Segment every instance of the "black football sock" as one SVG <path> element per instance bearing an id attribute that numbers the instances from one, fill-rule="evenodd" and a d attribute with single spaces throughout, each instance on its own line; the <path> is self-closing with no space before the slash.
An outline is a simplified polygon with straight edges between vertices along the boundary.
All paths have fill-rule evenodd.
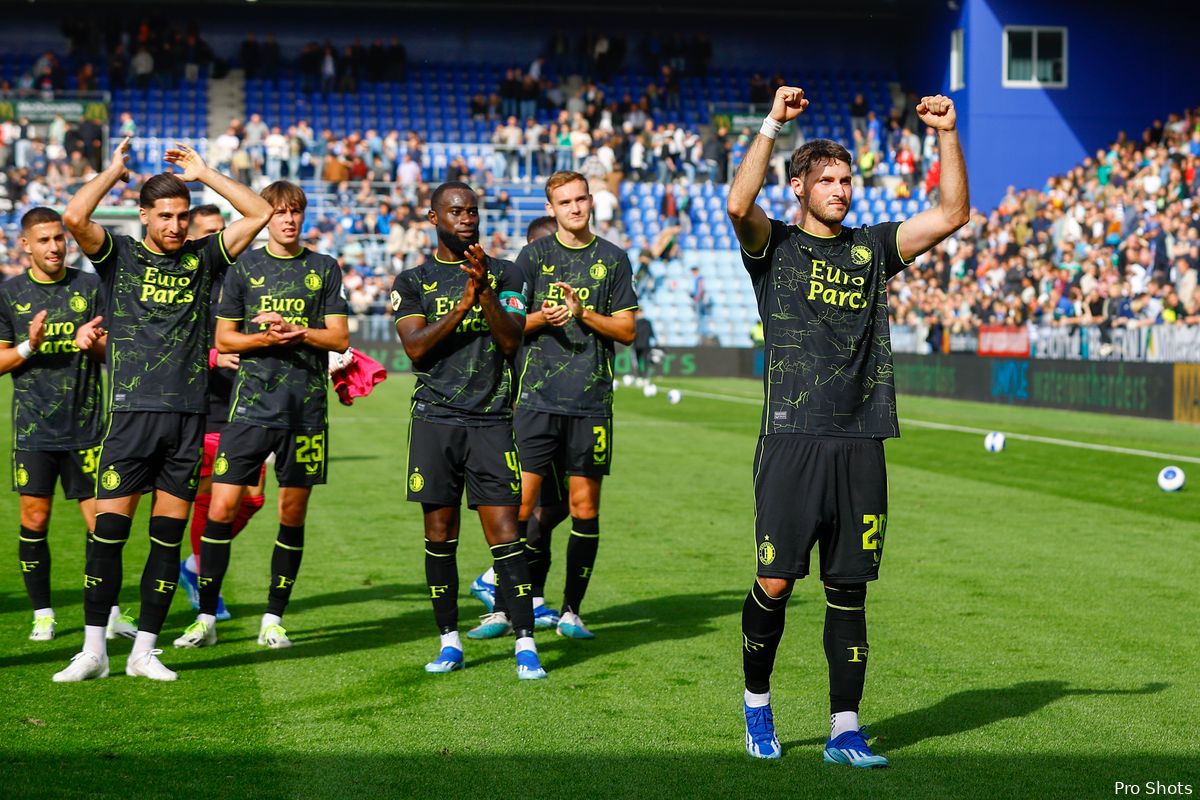
<path id="1" fill-rule="evenodd" d="M 768 692 L 777 650 L 784 631 L 787 605 L 791 591 L 777 598 L 770 597 L 756 579 L 743 605 L 742 618 L 743 652 L 743 667 L 746 690 L 759 695 Z"/>
<path id="2" fill-rule="evenodd" d="M 528 538 L 527 549 L 536 549 L 539 555 L 536 561 L 530 560 L 531 580 L 535 597 L 545 597 L 545 586 L 552 562 L 551 547 L 553 529 L 569 515 L 567 504 L 563 503 L 549 508 L 538 507 L 529 521 L 527 537 Z"/>
<path id="3" fill-rule="evenodd" d="M 530 637 L 533 635 L 533 624 L 532 586 L 530 582 L 528 565 L 525 557 L 524 546 L 520 541 L 490 546 L 497 578 L 497 597 L 503 594 L 516 638 Z"/>
<path id="4" fill-rule="evenodd" d="M 197 580 L 200 598 L 200 613 L 216 616 L 222 586 L 231 558 L 231 545 L 233 537 L 233 523 L 207 520 L 200 539 L 200 569 Z"/>
<path id="5" fill-rule="evenodd" d="M 122 552 L 131 532 L 132 518 L 113 513 L 102 513 L 97 516 L 85 567 L 84 596 L 85 625 L 107 627 L 111 607 L 116 604 L 122 579 Z M 176 577 L 179 570 L 176 562 Z"/>
<path id="6" fill-rule="evenodd" d="M 831 713 L 851 711 L 857 713 L 864 689 L 868 651 L 865 609 L 866 584 L 836 586 L 826 586 L 827 605 L 824 632 L 824 646 L 828 664 Z"/>
<path id="7" fill-rule="evenodd" d="M 497 585 L 497 589 L 494 594 L 494 603 L 492 613 L 501 613 L 507 615 L 509 610 L 508 600 L 499 589 L 499 577 L 497 573 L 496 579 Z M 529 562 L 531 558 L 531 554 L 528 548 L 527 534 L 526 533 L 529 521 L 524 521 L 518 520 L 517 524 L 518 536 L 518 541 L 525 549 L 526 561 Z"/>
<path id="8" fill-rule="evenodd" d="M 597 555 L 599 535 L 599 518 L 589 519 L 572 518 L 572 529 L 568 542 L 566 558 L 566 575 L 562 613 L 572 612 L 578 614 L 583 599 L 593 573 Z"/>
<path id="9" fill-rule="evenodd" d="M 458 538 L 441 542 L 425 541 L 425 572 L 436 623 L 441 634 L 450 633 L 458 629 L 458 598 L 459 580 L 456 557 Z"/>
<path id="10" fill-rule="evenodd" d="M 139 631 L 157 635 L 161 630 L 175 593 L 179 576 L 180 549 L 188 521 L 162 516 L 152 516 L 149 523 L 150 549 L 141 582 L 141 605 L 138 627 Z"/>
<path id="11" fill-rule="evenodd" d="M 266 613 L 282 617 L 289 601 L 300 568 L 303 552 L 305 526 L 287 526 L 280 523 L 271 562 L 271 581 Z"/>
<path id="12" fill-rule="evenodd" d="M 50 579 L 51 555 L 48 540 L 48 531 L 34 531 L 22 526 L 20 528 L 18 549 L 19 563 L 28 595 L 35 610 L 51 607 L 50 594 Z"/>

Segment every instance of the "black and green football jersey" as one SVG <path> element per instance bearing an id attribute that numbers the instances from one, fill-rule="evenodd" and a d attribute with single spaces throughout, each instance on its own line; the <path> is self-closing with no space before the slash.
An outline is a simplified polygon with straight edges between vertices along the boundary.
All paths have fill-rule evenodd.
<path id="1" fill-rule="evenodd" d="M 0 283 L 0 341 L 14 346 L 27 339 L 30 321 L 42 310 L 47 311 L 44 341 L 36 354 L 12 371 L 14 449 L 37 451 L 86 449 L 98 445 L 102 437 L 101 364 L 74 346 L 75 330 L 99 314 L 101 282 L 95 275 L 68 268 L 61 280 L 46 283 L 37 280 L 30 271 Z"/>
<path id="2" fill-rule="evenodd" d="M 615 350 L 613 341 L 600 335 L 573 319 L 564 327 L 547 326 L 526 337 L 519 361 L 519 380 L 516 402 L 519 407 L 530 410 L 574 416 L 610 416 L 612 405 L 612 363 Z M 529 285 L 529 310 L 538 311 L 546 300 L 552 305 L 564 303 L 562 290 L 552 284 L 563 281 L 574 288 L 583 305 L 608 316 L 638 308 L 628 254 L 613 243 L 596 236 L 587 246 L 577 248 L 563 245 L 556 234 L 536 241 L 522 249 L 515 263 Z"/>
<path id="3" fill-rule="evenodd" d="M 216 318 L 240 322 L 239 331 L 254 334 L 268 327 L 251 321 L 260 313 L 277 312 L 289 323 L 311 328 L 325 328 L 325 318 L 349 314 L 340 269 L 333 257 L 304 249 L 294 257 L 273 255 L 266 247 L 243 254 L 226 276 Z M 301 344 L 273 346 L 241 354 L 228 421 L 273 428 L 308 430 L 323 429 L 327 423 L 328 351 Z"/>
<path id="4" fill-rule="evenodd" d="M 858 228 L 843 228 L 836 237 L 822 237 L 775 219 L 771 221 L 771 237 L 761 254 L 741 253 L 757 298 L 765 336 L 763 435 L 791 433 L 877 438 L 899 436 L 888 315 L 887 281 L 908 266 L 898 251 L 896 222 Z"/>
<path id="5" fill-rule="evenodd" d="M 413 362 L 413 372 L 418 377 L 413 395 L 412 417 L 440 423 L 469 426 L 490 425 L 512 418 L 511 367 L 491 333 L 490 326 L 479 305 L 475 305 L 452 332 L 419 362 Z M 395 320 L 421 315 L 429 325 L 449 314 L 462 297 L 469 278 L 460 266 L 466 262 L 441 262 L 434 257 L 426 260 L 420 267 L 396 275 L 390 297 Z M 493 258 L 489 263 L 489 279 L 505 311 L 524 317 L 526 302 L 525 286 L 511 262 Z"/>
<path id="6" fill-rule="evenodd" d="M 225 251 L 221 233 L 184 243 L 178 251 L 170 254 L 157 253 L 130 236 L 108 234 L 98 253 L 89 257 L 103 281 L 106 294 L 105 326 L 108 331 L 108 346 L 110 411 L 153 411 L 187 413 L 205 413 L 207 406 L 208 348 L 208 323 L 212 282 L 221 279 L 231 260 Z"/>

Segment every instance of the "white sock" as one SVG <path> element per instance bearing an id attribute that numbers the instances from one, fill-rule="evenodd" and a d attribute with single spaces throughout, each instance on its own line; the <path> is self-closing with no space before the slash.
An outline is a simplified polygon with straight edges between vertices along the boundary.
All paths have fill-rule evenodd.
<path id="1" fill-rule="evenodd" d="M 747 690 L 744 693 L 744 701 L 747 706 L 753 708 L 760 708 L 770 705 L 770 692 L 760 693 L 754 693 Z"/>
<path id="2" fill-rule="evenodd" d="M 110 622 L 114 620 L 120 616 L 120 607 L 117 605 L 113 605 L 110 610 L 109 620 Z"/>
<path id="3" fill-rule="evenodd" d="M 215 615 L 201 613 L 197 615 L 197 620 L 206 624 L 211 627 L 215 625 L 216 619 Z"/>
<path id="4" fill-rule="evenodd" d="M 131 653 L 143 653 L 154 649 L 159 634 L 154 634 L 139 630 L 136 636 Z"/>
<path id="5" fill-rule="evenodd" d="M 185 562 L 185 568 L 190 571 L 194 573 L 198 572 L 198 567 L 196 559 L 195 554 L 190 554 Z"/>
<path id="6" fill-rule="evenodd" d="M 515 651 L 516 653 L 527 652 L 537 652 L 534 640 L 532 637 L 521 637 L 516 640 Z"/>
<path id="7" fill-rule="evenodd" d="M 545 602 L 544 597 L 533 597 L 533 608 L 540 608 L 545 606 Z"/>
<path id="8" fill-rule="evenodd" d="M 270 625 L 281 625 L 282 619 L 280 616 L 268 613 L 264 613 L 260 627 L 264 628 Z"/>
<path id="9" fill-rule="evenodd" d="M 36 609 L 34 612 L 34 618 L 37 619 L 47 617 L 54 618 L 54 612 L 52 608 L 46 607 L 47 608 Z"/>
<path id="10" fill-rule="evenodd" d="M 101 657 L 106 657 L 107 653 L 106 630 L 106 626 L 95 626 L 85 625 L 85 639 L 83 649 Z"/>
<path id="11" fill-rule="evenodd" d="M 831 714 L 831 729 L 830 738 L 833 739 L 845 732 L 858 730 L 860 726 L 857 712 L 848 711 Z"/>
<path id="12" fill-rule="evenodd" d="M 494 585 L 497 583 L 494 567 L 489 567 L 487 571 L 481 576 L 481 581 Z"/>
<path id="13" fill-rule="evenodd" d="M 449 647 L 454 648 L 460 651 L 464 650 L 459 632 L 456 630 L 441 635 L 440 640 L 440 646 L 443 648 Z"/>

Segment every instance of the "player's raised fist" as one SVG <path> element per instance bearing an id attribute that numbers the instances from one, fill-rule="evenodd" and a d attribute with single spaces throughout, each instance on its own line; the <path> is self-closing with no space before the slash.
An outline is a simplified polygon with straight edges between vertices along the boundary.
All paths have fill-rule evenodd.
<path id="1" fill-rule="evenodd" d="M 782 86 L 777 91 L 774 98 L 772 109 L 769 116 L 777 122 L 784 123 L 791 121 L 800 115 L 810 102 L 804 97 L 804 91 L 798 87 Z"/>
<path id="2" fill-rule="evenodd" d="M 129 177 L 128 162 L 131 137 L 127 136 L 122 139 L 113 152 L 108 169 L 119 172 L 119 179 L 122 181 L 128 181 Z"/>
<path id="3" fill-rule="evenodd" d="M 928 126 L 940 131 L 950 131 L 956 128 L 956 112 L 952 100 L 942 95 L 924 97 L 916 107 L 916 111 L 921 121 Z"/>
<path id="4" fill-rule="evenodd" d="M 163 159 L 181 170 L 180 178 L 186 182 L 199 181 L 207 166 L 199 153 L 189 146 L 182 143 L 177 143 L 175 148 L 168 149 Z"/>

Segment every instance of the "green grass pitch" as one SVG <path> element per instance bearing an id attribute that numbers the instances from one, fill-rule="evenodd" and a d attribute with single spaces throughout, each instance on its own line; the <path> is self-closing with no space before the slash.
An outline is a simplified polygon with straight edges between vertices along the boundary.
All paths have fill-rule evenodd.
<path id="1" fill-rule="evenodd" d="M 329 484 L 313 495 L 304 566 L 285 622 L 297 645 L 289 651 L 267 652 L 254 645 L 273 535 L 275 494 L 237 543 L 225 593 L 236 619 L 219 625 L 219 646 L 176 652 L 169 643 L 192 618 L 181 592 L 164 631 L 165 661 L 181 678 L 166 686 L 123 676 L 129 642 L 113 643 L 111 679 L 62 687 L 49 680 L 81 646 L 83 530 L 76 509 L 57 501 L 51 536 L 59 638 L 47 644 L 26 641 L 31 616 L 16 565 L 16 496 L 0 493 L 0 515 L 10 530 L 0 585 L 0 796 L 60 798 L 197 796 L 207 798 L 898 797 L 1110 797 L 1116 782 L 1200 785 L 1200 754 L 1194 738 L 1200 641 L 1196 631 L 1200 542 L 1199 465 L 1183 463 L 1193 483 L 1180 494 L 1162 494 L 1154 479 L 1164 460 L 1011 440 L 1004 454 L 987 454 L 981 436 L 909 426 L 888 449 L 891 505 L 882 579 L 869 589 L 870 666 L 863 716 L 894 768 L 864 772 L 820 763 L 828 716 L 821 587 L 808 579 L 794 593 L 774 681 L 774 708 L 785 757 L 778 763 L 754 762 L 743 754 L 739 616 L 753 571 L 751 463 L 760 410 L 755 402 L 688 396 L 675 407 L 664 396 L 668 386 L 757 401 L 759 384 L 735 380 L 666 381 L 656 399 L 629 388 L 617 392 L 614 475 L 605 483 L 600 558 L 584 611 L 595 641 L 538 640 L 549 680 L 518 682 L 508 640 L 466 644 L 467 670 L 442 677 L 422 672 L 438 646 L 424 584 L 419 509 L 403 500 L 409 377 L 395 375 L 371 397 L 333 411 Z M 902 397 L 901 417 L 1177 453 L 1200 455 L 1200 429 L 1151 421 Z M 462 630 L 481 609 L 465 590 L 488 553 L 475 517 L 468 515 L 460 548 Z M 144 505 L 126 556 L 123 604 L 134 607 L 146 546 Z M 551 606 L 559 603 L 566 536 L 559 529 L 549 590 Z"/>

